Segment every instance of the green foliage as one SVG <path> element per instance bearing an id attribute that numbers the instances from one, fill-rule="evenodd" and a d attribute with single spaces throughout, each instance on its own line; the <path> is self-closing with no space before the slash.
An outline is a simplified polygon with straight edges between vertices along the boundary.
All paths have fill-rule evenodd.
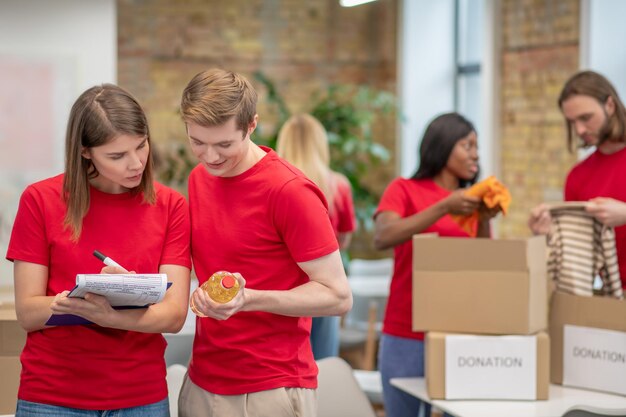
<path id="1" fill-rule="evenodd" d="M 394 95 L 388 92 L 375 90 L 365 86 L 331 85 L 324 91 L 315 93 L 311 100 L 312 106 L 309 112 L 323 124 L 328 133 L 331 156 L 331 168 L 344 174 L 350 181 L 352 186 L 356 213 L 360 226 L 369 231 L 373 228 L 372 217 L 380 197 L 367 182 L 366 175 L 373 168 L 389 160 L 389 151 L 385 146 L 377 142 L 373 136 L 372 127 L 378 117 L 391 114 L 396 110 L 396 100 Z M 268 101 L 278 109 L 279 127 L 290 117 L 288 109 L 271 80 L 261 73 L 255 73 L 256 79 L 264 85 L 268 92 Z M 257 136 L 254 141 L 274 147 L 278 131 L 276 131 L 262 137 Z"/>
<path id="2" fill-rule="evenodd" d="M 375 141 L 372 131 L 372 126 L 376 118 L 382 114 L 393 112 L 395 105 L 395 98 L 391 93 L 380 91 L 375 91 L 367 87 L 330 86 L 324 95 L 314 101 L 315 105 L 310 112 L 325 126 L 328 133 L 331 155 L 331 168 L 342 173 L 350 180 L 353 190 L 356 213 L 360 223 L 367 230 L 373 229 L 372 216 L 381 197 L 370 186 L 366 180 L 366 174 L 373 168 L 389 160 L 390 156 L 387 147 Z"/>
<path id="3" fill-rule="evenodd" d="M 278 127 L 282 126 L 290 116 L 290 113 L 286 104 L 276 89 L 274 83 L 261 72 L 257 71 L 254 75 L 257 80 L 267 89 L 267 101 L 278 110 Z M 278 131 L 277 130 L 264 138 L 259 139 L 266 141 L 265 145 L 275 149 L 275 147 Z"/>
<path id="4" fill-rule="evenodd" d="M 181 143 L 176 140 L 169 144 L 169 148 L 165 151 L 160 149 L 157 151 L 153 151 L 155 156 L 154 160 L 156 173 L 161 182 L 174 188 L 185 194 L 187 190 L 187 182 L 190 171 L 194 168 L 197 162 L 194 156 L 190 154 L 189 146 L 187 142 Z"/>

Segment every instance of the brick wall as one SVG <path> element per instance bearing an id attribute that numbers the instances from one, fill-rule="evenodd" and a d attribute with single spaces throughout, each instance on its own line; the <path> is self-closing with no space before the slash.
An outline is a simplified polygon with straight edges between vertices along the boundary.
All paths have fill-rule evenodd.
<path id="1" fill-rule="evenodd" d="M 502 28 L 500 113 L 502 181 L 510 188 L 513 199 L 510 214 L 500 222 L 499 233 L 501 237 L 513 237 L 526 236 L 530 234 L 526 224 L 530 209 L 541 202 L 561 199 L 565 176 L 576 159 L 566 148 L 565 126 L 557 104 L 557 98 L 564 83 L 578 68 L 579 44 L 579 0 L 503 0 L 500 21 Z"/>
<path id="2" fill-rule="evenodd" d="M 353 8 L 341 8 L 336 0 L 194 0 L 118 0 L 119 62 L 118 79 L 120 84 L 133 92 L 146 107 L 155 141 L 162 147 L 185 140 L 183 126 L 177 114 L 181 90 L 195 73 L 212 66 L 220 66 L 244 73 L 258 87 L 260 94 L 260 130 L 269 133 L 276 128 L 276 111 L 266 103 L 266 92 L 253 78 L 252 74 L 259 69 L 273 80 L 292 112 L 308 110 L 310 94 L 332 83 L 360 83 L 395 92 L 397 2 L 393 0 L 380 1 Z M 566 78 L 578 69 L 579 0 L 502 0 L 500 21 L 502 38 L 500 55 L 501 63 L 500 115 L 502 180 L 510 187 L 514 199 L 510 214 L 500 222 L 499 233 L 503 238 L 529 235 L 526 225 L 529 210 L 541 201 L 560 199 L 565 175 L 576 158 L 566 151 L 564 125 L 555 100 Z M 376 189 L 382 190 L 395 175 L 393 160 L 372 177 Z M 377 128 L 380 140 L 394 151 L 395 125 L 390 122 Z M 353 249 L 361 256 L 366 256 L 372 245 L 357 240 Z"/>
<path id="3" fill-rule="evenodd" d="M 261 131 L 268 132 L 277 128 L 275 111 L 267 105 L 265 89 L 254 80 L 253 73 L 260 70 L 273 81 L 292 112 L 309 111 L 311 94 L 333 83 L 365 84 L 392 92 L 396 90 L 396 0 L 379 2 L 352 8 L 340 7 L 337 0 L 211 0 L 166 0 L 119 0 L 118 4 L 119 84 L 131 90 L 146 108 L 155 140 L 159 143 L 184 140 L 184 128 L 177 113 L 182 90 L 193 75 L 207 68 L 218 66 L 242 73 L 256 86 L 260 94 L 259 109 Z M 395 143 L 395 129 L 391 128 L 379 139 L 390 147 Z M 386 177 L 393 176 L 393 162 L 391 160 Z"/>
<path id="4" fill-rule="evenodd" d="M 311 93 L 324 90 L 330 84 L 360 84 L 395 93 L 396 89 L 396 62 L 397 0 L 386 0 L 351 8 L 342 8 L 337 0 L 162 0 L 118 0 L 118 83 L 135 94 L 147 111 L 154 140 L 161 152 L 171 150 L 173 144 L 186 143 L 184 127 L 178 114 L 180 95 L 189 80 L 198 72 L 216 66 L 242 73 L 254 84 L 260 94 L 258 110 L 260 119 L 258 131 L 263 137 L 277 130 L 278 115 L 275 106 L 268 105 L 266 89 L 254 79 L 253 73 L 260 71 L 272 80 L 292 113 L 311 110 Z M 395 159 L 396 121 L 387 117 L 374 126 L 375 138 L 391 150 L 392 160 L 370 173 L 372 188 L 380 193 L 395 175 Z M 371 237 L 365 235 L 354 240 L 350 250 L 358 256 L 379 256 L 372 250 Z"/>

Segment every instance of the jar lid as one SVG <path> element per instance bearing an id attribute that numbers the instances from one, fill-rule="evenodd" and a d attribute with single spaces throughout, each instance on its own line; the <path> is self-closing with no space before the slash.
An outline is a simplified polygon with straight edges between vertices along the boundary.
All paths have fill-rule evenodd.
<path id="1" fill-rule="evenodd" d="M 235 280 L 234 276 L 230 275 L 227 275 L 222 278 L 221 283 L 223 287 L 228 289 L 233 287 L 235 284 Z"/>

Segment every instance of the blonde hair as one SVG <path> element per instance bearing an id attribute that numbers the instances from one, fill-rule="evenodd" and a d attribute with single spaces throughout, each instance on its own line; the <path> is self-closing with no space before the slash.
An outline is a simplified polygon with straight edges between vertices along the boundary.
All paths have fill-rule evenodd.
<path id="1" fill-rule="evenodd" d="M 181 107 L 182 118 L 187 123 L 191 122 L 204 127 L 221 126 L 235 116 L 237 128 L 243 131 L 244 138 L 256 114 L 257 93 L 247 79 L 241 75 L 230 71 L 214 68 L 199 73 L 189 82 L 182 94 Z"/>
<path id="2" fill-rule="evenodd" d="M 150 135 L 146 116 L 142 108 L 132 95 L 118 86 L 110 84 L 104 84 L 89 89 L 80 95 L 72 107 L 69 118 L 66 136 L 65 157 L 65 170 L 63 184 L 63 197 L 67 207 L 64 223 L 64 227 L 69 227 L 72 232 L 72 240 L 77 241 L 81 235 L 83 219 L 89 210 L 90 202 L 89 180 L 99 175 L 91 160 L 82 156 L 83 150 L 103 145 L 122 134 L 146 137 L 149 145 Z M 131 191 L 136 194 L 143 193 L 143 201 L 153 205 L 157 199 L 153 182 L 152 151 L 150 150 L 140 185 Z"/>
<path id="3" fill-rule="evenodd" d="M 289 118 L 281 128 L 278 135 L 276 149 L 278 154 L 283 158 L 298 168 L 321 189 L 328 201 L 329 209 L 332 211 L 335 189 L 332 172 L 329 166 L 330 156 L 327 134 L 322 124 L 315 118 L 308 114 L 298 114 Z"/>

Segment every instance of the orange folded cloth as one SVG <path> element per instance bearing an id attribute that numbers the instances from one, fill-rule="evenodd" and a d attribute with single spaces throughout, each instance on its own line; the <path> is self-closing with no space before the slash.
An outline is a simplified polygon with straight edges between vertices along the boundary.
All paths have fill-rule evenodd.
<path id="1" fill-rule="evenodd" d="M 480 197 L 486 206 L 491 209 L 497 207 L 505 216 L 511 201 L 511 196 L 507 188 L 493 176 L 490 176 L 485 179 L 475 184 L 464 193 L 469 196 Z M 478 228 L 479 214 L 477 210 L 469 215 L 452 215 L 452 217 L 471 237 L 476 237 Z"/>

